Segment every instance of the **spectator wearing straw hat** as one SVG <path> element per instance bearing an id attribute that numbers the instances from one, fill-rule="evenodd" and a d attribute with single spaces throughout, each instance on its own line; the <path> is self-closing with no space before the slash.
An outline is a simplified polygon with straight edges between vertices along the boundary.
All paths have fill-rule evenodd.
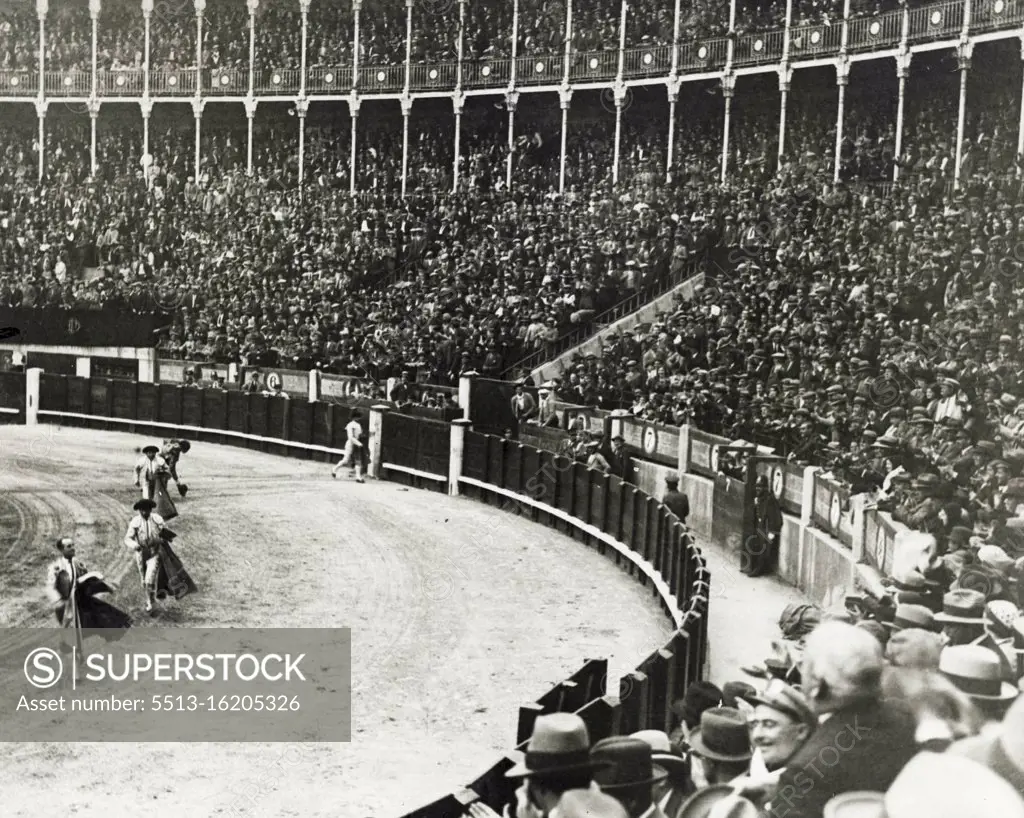
<path id="1" fill-rule="evenodd" d="M 691 777 L 691 767 L 690 760 L 685 758 L 673 747 L 667 734 L 657 730 L 642 730 L 631 736 L 644 741 L 652 747 L 652 762 L 666 771 L 666 778 L 654 785 L 654 799 L 665 814 L 671 818 L 676 815 L 684 802 L 694 792 L 695 787 Z"/>
<path id="2" fill-rule="evenodd" d="M 953 744 L 949 749 L 950 754 L 960 755 L 982 764 L 1006 780 L 1020 793 L 1024 793 L 1024 697 L 1017 697 L 999 724 L 974 736 L 963 739 Z"/>
<path id="3" fill-rule="evenodd" d="M 988 647 L 973 645 L 950 645 L 943 650 L 940 658 L 939 671 L 960 690 L 967 695 L 984 716 L 995 721 L 1000 720 L 1020 693 L 1017 687 L 1005 680 L 1004 663 L 998 653 Z"/>

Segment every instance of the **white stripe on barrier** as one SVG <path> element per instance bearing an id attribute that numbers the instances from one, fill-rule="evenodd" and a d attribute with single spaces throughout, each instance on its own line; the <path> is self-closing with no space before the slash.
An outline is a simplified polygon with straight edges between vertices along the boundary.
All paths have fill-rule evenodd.
<path id="1" fill-rule="evenodd" d="M 207 434 L 214 434 L 266 443 L 300 448 L 308 450 L 337 455 L 344 455 L 344 450 L 297 442 L 248 434 L 227 430 L 212 429 L 205 427 L 198 427 L 148 420 L 111 418 L 77 413 L 48 410 L 39 410 L 38 414 L 42 416 L 65 417 L 130 425 L 149 426 Z"/>
<path id="2" fill-rule="evenodd" d="M 678 607 L 677 601 L 662 576 L 649 561 L 643 559 L 625 545 L 610 535 L 593 526 L 578 519 L 559 509 L 529 497 L 473 478 L 463 476 L 458 479 L 468 485 L 497 493 L 517 502 L 526 504 L 560 519 L 609 545 L 637 566 L 652 582 L 668 609 L 677 630 L 683 626 L 684 616 Z"/>
<path id="3" fill-rule="evenodd" d="M 0 413 L 5 414 L 19 414 L 22 410 L 17 409 L 13 408 L 0 407 Z"/>
<path id="4" fill-rule="evenodd" d="M 386 462 L 382 462 L 381 467 L 387 469 L 407 473 L 422 478 L 444 483 L 448 483 L 448 477 L 422 471 L 410 467 L 402 466 Z"/>

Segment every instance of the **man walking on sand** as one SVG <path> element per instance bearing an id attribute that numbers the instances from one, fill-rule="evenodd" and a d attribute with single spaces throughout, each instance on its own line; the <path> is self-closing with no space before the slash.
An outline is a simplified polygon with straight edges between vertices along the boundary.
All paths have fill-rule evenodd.
<path id="1" fill-rule="evenodd" d="M 360 410 L 353 410 L 346 428 L 347 438 L 344 457 L 332 470 L 332 478 L 337 478 L 337 472 L 346 465 L 349 469 L 349 476 L 355 476 L 357 483 L 365 483 L 363 475 L 367 465 L 367 454 L 363 439 L 363 432 L 360 422 L 361 414 Z"/>

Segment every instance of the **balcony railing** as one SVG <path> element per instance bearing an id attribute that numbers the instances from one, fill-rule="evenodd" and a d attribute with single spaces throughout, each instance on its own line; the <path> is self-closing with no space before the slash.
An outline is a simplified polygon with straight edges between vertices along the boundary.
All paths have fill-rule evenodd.
<path id="1" fill-rule="evenodd" d="M 75 97 L 90 96 L 92 89 L 91 72 L 83 71 L 46 71 L 44 75 L 44 84 L 45 92 L 48 97 Z"/>
<path id="2" fill-rule="evenodd" d="M 902 37 L 903 12 L 896 11 L 873 17 L 850 19 L 848 27 L 848 49 L 852 51 L 869 51 L 897 47 Z"/>
<path id="3" fill-rule="evenodd" d="M 12 97 L 17 96 L 32 97 L 37 96 L 39 88 L 38 74 L 34 72 L 11 70 L 0 70 L 0 95 Z"/>
<path id="4" fill-rule="evenodd" d="M 910 44 L 958 39 L 963 29 L 964 0 L 945 0 L 908 11 L 906 33 Z M 878 15 L 853 18 L 848 21 L 848 50 L 862 53 L 898 48 L 904 35 L 902 10 Z M 793 62 L 834 57 L 839 54 L 843 27 L 840 21 L 793 26 L 789 31 L 789 59 Z M 971 0 L 969 34 L 997 31 L 1016 32 L 1024 22 L 1024 0 Z M 619 74 L 619 52 L 612 44 L 608 49 L 570 52 L 568 80 L 572 83 L 612 83 Z M 735 42 L 733 65 L 739 68 L 777 63 L 784 53 L 785 29 L 738 35 Z M 719 36 L 678 45 L 678 71 L 683 74 L 719 72 L 726 66 L 727 39 Z M 672 45 L 648 45 L 627 48 L 623 56 L 623 79 L 667 78 L 672 66 Z M 561 85 L 565 78 L 565 53 L 518 56 L 515 69 L 517 87 Z M 509 86 L 513 67 L 510 58 L 462 62 L 462 88 L 503 90 Z M 403 92 L 406 84 L 406 66 L 401 63 L 393 65 L 359 65 L 357 91 L 366 95 Z M 452 91 L 459 75 L 457 63 L 416 64 L 409 67 L 409 90 L 416 93 Z M 53 70 L 49 65 L 43 80 L 47 98 L 89 97 L 92 92 L 92 76 L 89 70 Z M 261 66 L 254 71 L 254 93 L 259 96 L 297 96 L 301 86 L 299 69 Z M 196 94 L 196 70 L 187 68 L 149 72 L 149 90 L 152 97 L 190 97 Z M 248 68 L 203 69 L 201 94 L 205 96 L 245 96 L 248 92 Z M 308 68 L 306 91 L 310 94 L 349 94 L 353 88 L 351 65 Z M 141 97 L 145 78 L 140 70 L 98 71 L 96 92 L 102 97 Z M 34 71 L 0 70 L 0 97 L 34 97 L 39 93 L 38 77 Z"/>

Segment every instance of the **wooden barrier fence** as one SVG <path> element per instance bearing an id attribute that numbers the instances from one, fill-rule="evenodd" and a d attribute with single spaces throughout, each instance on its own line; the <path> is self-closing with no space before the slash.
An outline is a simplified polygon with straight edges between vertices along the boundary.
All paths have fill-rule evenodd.
<path id="1" fill-rule="evenodd" d="M 707 618 L 711 576 L 702 555 L 681 522 L 662 503 L 632 485 L 559 456 L 517 442 L 475 432 L 458 421 L 450 425 L 379 409 L 379 432 L 370 419 L 371 452 L 375 434 L 383 473 L 443 476 L 448 489 L 554 527 L 607 555 L 654 595 L 675 626 L 671 639 L 620 680 L 617 697 L 608 692 L 607 661 L 593 660 L 521 713 L 518 742 L 521 748 L 527 721 L 544 712 L 573 709 L 585 720 L 593 740 L 647 728 L 669 730 L 674 726 L 671 705 L 691 683 L 702 678 L 707 652 Z M 33 372 L 39 374 L 38 413 L 39 421 L 212 441 L 304 458 L 335 459 L 344 448 L 346 414 L 332 404 L 160 384 L 51 375 L 34 370 L 29 373 L 0 373 L 0 404 L 9 418 L 30 423 L 25 405 Z M 500 813 L 514 793 L 515 785 L 503 776 L 513 761 L 504 757 L 469 786 L 410 813 L 406 818 L 460 818 L 472 802 L 483 801 Z"/>

